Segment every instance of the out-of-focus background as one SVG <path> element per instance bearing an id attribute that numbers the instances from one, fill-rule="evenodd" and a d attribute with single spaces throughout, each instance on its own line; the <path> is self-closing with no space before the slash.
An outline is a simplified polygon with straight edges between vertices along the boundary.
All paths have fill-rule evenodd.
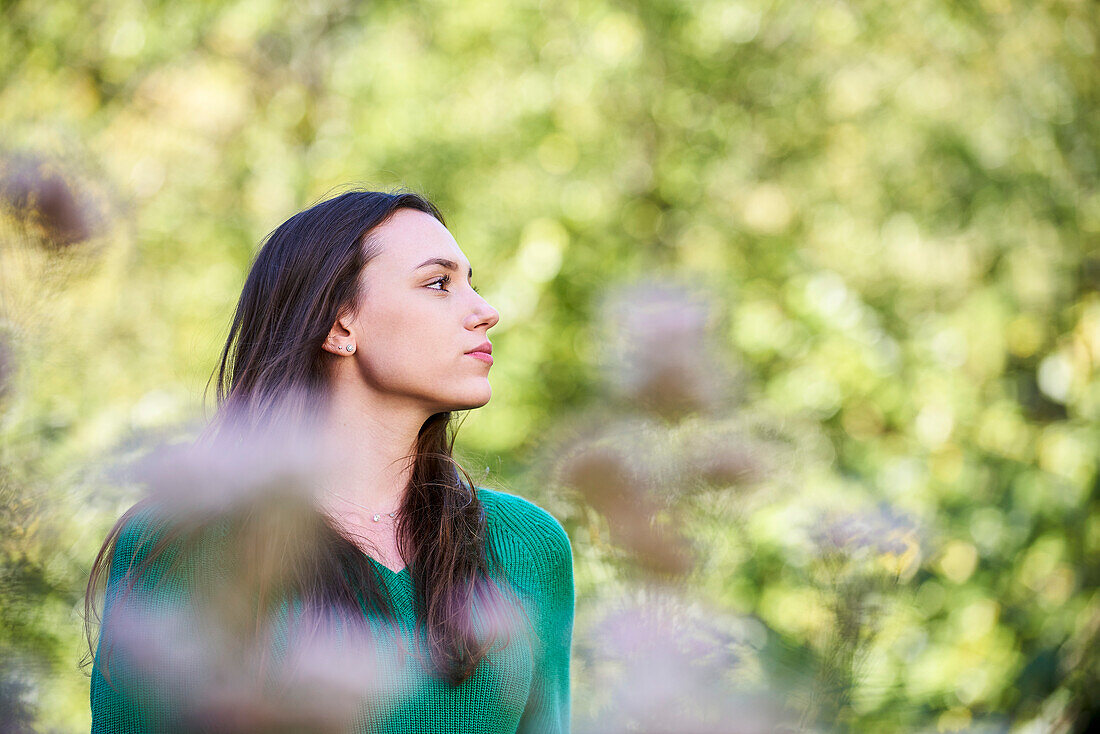
<path id="1" fill-rule="evenodd" d="M 465 417 L 456 449 L 479 484 L 528 496 L 557 515 L 572 536 L 578 597 L 573 672 L 575 728 L 603 732 L 743 701 L 777 700 L 795 731 L 1075 731 L 1095 716 L 1100 626 L 1100 497 L 1097 476 L 1100 405 L 1100 11 L 1087 0 L 862 2 L 774 0 L 471 2 L 3 2 L 0 26 L 0 391 L 0 717 L 5 731 L 87 731 L 88 679 L 80 669 L 82 585 L 103 535 L 138 492 L 114 480 L 112 468 L 180 425 L 196 425 L 213 403 L 202 398 L 247 269 L 262 237 L 295 212 L 349 184 L 386 190 L 405 185 L 435 200 L 476 272 L 475 283 L 496 310 L 492 402 Z M 745 731 L 747 718 L 706 731 Z"/>

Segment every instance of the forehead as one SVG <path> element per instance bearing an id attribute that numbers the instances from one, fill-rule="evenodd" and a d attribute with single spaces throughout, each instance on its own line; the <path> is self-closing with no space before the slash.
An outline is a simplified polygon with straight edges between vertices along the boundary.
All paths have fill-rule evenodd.
<path id="1" fill-rule="evenodd" d="M 461 265 L 466 264 L 466 259 L 454 238 L 444 225 L 430 214 L 412 209 L 398 209 L 385 222 L 373 231 L 372 238 L 381 247 L 377 259 L 389 266 L 405 268 L 411 271 L 425 259 L 439 257 L 454 260 Z"/>

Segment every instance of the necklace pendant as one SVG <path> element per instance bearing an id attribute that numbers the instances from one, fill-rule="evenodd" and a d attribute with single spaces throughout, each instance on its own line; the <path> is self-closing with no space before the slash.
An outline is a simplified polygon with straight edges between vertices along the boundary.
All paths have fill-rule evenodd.
<path id="1" fill-rule="evenodd" d="M 373 521 L 375 522 L 379 522 L 381 517 L 381 515 L 377 513 L 373 515 Z"/>

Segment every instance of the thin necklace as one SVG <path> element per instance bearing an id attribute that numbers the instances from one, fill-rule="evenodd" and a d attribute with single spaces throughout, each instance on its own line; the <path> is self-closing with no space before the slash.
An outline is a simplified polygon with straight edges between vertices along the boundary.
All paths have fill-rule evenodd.
<path id="1" fill-rule="evenodd" d="M 379 522 L 384 514 L 392 519 L 396 516 L 397 510 L 387 513 L 379 513 L 375 512 L 370 508 L 334 492 L 329 492 L 334 496 L 348 503 L 366 510 L 372 514 L 372 518 L 374 522 Z"/>

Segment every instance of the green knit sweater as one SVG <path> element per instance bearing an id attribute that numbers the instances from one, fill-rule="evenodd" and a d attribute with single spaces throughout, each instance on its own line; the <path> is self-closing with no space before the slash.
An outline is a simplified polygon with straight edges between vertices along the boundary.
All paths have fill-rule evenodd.
<path id="1" fill-rule="evenodd" d="M 487 537 L 500 557 L 507 582 L 516 593 L 529 624 L 505 646 L 495 646 L 470 677 L 455 688 L 426 671 L 422 660 L 405 651 L 417 648 L 401 644 L 389 648 L 403 664 L 378 671 L 398 694 L 378 700 L 365 695 L 352 732 L 465 732 L 469 734 L 570 731 L 570 656 L 574 611 L 572 555 L 569 539 L 560 523 L 546 511 L 521 497 L 478 487 L 478 496 L 486 511 Z M 92 672 L 90 696 L 93 734 L 104 732 L 123 734 L 177 731 L 165 721 L 162 702 L 172 700 L 175 692 L 162 689 L 187 686 L 186 669 L 195 662 L 183 656 L 168 666 L 176 677 L 148 680 L 135 671 L 150 661 L 127 660 L 125 646 L 114 646 L 110 659 L 110 683 L 100 673 L 99 662 L 104 650 L 106 631 L 101 638 Z M 121 532 L 110 567 L 102 629 L 108 629 L 122 588 L 127 567 L 142 560 L 142 551 L 149 547 L 145 524 L 138 514 Z M 392 600 L 401 634 L 406 641 L 424 640 L 424 627 L 416 625 L 413 582 L 408 567 L 397 573 L 371 559 Z M 171 608 L 181 597 L 143 578 L 134 588 L 153 612 Z"/>

